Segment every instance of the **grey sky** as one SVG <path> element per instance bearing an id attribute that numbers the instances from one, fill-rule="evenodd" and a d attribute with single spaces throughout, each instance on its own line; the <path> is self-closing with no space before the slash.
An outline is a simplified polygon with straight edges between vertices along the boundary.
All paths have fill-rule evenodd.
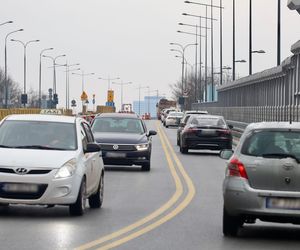
<path id="1" fill-rule="evenodd" d="M 10 37 L 25 41 L 33 39 L 41 39 L 40 44 L 30 44 L 27 49 L 28 63 L 27 89 L 31 88 L 38 89 L 38 75 L 39 53 L 42 48 L 55 47 L 48 54 L 53 56 L 61 54 L 66 54 L 69 63 L 80 63 L 85 72 L 95 72 L 98 77 L 119 76 L 124 82 L 131 81 L 135 84 L 124 87 L 124 102 L 131 102 L 138 99 L 137 85 L 148 86 L 153 90 L 158 89 L 168 97 L 172 96 L 169 85 L 181 78 L 181 62 L 170 49 L 170 41 L 185 44 L 194 42 L 194 36 L 176 33 L 177 29 L 194 32 L 193 28 L 178 26 L 178 22 L 194 24 L 198 23 L 198 19 L 182 16 L 181 13 L 186 12 L 198 15 L 204 15 L 204 8 L 196 5 L 185 4 L 183 0 L 44 0 L 1 0 L 1 7 L 2 11 L 0 23 L 13 19 L 14 23 L 0 27 L 0 62 L 0 66 L 4 67 L 4 39 L 6 32 L 23 27 L 25 31 Z M 264 49 L 267 53 L 253 56 L 253 71 L 256 72 L 276 65 L 276 0 L 253 0 L 253 49 Z M 290 55 L 290 46 L 299 39 L 300 35 L 299 25 L 300 17 L 297 12 L 289 10 L 286 6 L 287 1 L 282 1 L 282 59 Z M 236 0 L 237 23 L 236 32 L 236 58 L 248 60 L 248 0 Z M 8 42 L 8 64 L 9 74 L 23 86 L 23 50 L 19 43 Z M 232 0 L 223 0 L 224 6 L 224 60 L 223 65 L 231 66 L 232 54 Z M 103 105 L 106 99 L 107 81 L 98 80 L 95 76 L 88 76 L 85 82 L 85 88 L 89 96 L 96 93 L 96 103 Z M 52 86 L 52 76 L 51 61 L 44 57 L 43 62 L 43 92 Z M 60 105 L 65 106 L 65 76 L 61 68 L 57 72 L 57 91 L 60 96 Z M 81 78 L 77 76 L 70 76 L 71 97 L 78 101 L 81 93 Z M 215 21 L 215 67 L 219 67 L 219 24 Z M 248 71 L 248 64 L 237 64 L 237 73 L 241 76 L 246 75 Z M 194 64 L 194 48 L 187 48 L 186 58 L 190 63 Z M 116 105 L 120 105 L 120 86 L 114 85 Z M 219 13 L 216 9 L 214 17 L 219 18 Z M 57 62 L 65 63 L 65 59 L 61 58 Z M 210 3 L 210 0 L 203 0 L 202 3 Z M 214 4 L 219 4 L 219 0 L 214 0 Z M 146 95 L 146 90 L 142 90 L 142 95 Z"/>

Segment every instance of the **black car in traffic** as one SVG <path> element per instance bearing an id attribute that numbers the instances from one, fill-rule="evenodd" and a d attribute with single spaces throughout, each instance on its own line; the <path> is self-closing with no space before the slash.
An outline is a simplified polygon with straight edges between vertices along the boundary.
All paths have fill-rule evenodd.
<path id="1" fill-rule="evenodd" d="M 188 120 L 185 126 L 180 135 L 180 152 L 184 154 L 188 153 L 188 149 L 204 149 L 213 150 L 232 149 L 232 135 L 231 130 L 232 126 L 227 124 L 222 116 L 204 115 L 192 115 Z"/>
<path id="2" fill-rule="evenodd" d="M 104 113 L 95 117 L 92 125 L 92 129 L 94 136 L 102 151 L 102 157 L 105 165 L 141 165 L 143 171 L 149 171 L 151 164 L 151 153 L 152 143 L 151 136 L 156 135 L 156 131 L 150 130 L 148 132 L 144 121 L 134 114 L 120 113 Z"/>

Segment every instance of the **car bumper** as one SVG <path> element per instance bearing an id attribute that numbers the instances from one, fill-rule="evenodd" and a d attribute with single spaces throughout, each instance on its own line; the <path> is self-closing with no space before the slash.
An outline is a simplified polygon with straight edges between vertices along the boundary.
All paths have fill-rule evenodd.
<path id="1" fill-rule="evenodd" d="M 300 204 L 300 192 L 275 191 L 265 190 L 259 190 L 251 188 L 247 180 L 237 177 L 226 177 L 223 184 L 223 189 L 224 205 L 228 213 L 232 215 L 246 216 L 250 217 L 259 218 L 266 221 L 291 222 L 293 223 L 293 219 L 300 220 L 300 205 L 298 209 L 294 209 L 283 207 L 278 207 L 270 206 L 269 201 L 272 199 L 283 198 L 291 200 L 299 199 Z"/>
<path id="2" fill-rule="evenodd" d="M 148 150 L 144 150 L 146 151 L 117 151 L 119 152 L 111 151 L 102 151 L 102 155 L 103 161 L 105 165 L 141 165 L 150 161 L 150 154 Z"/>
<path id="3" fill-rule="evenodd" d="M 166 120 L 165 123 L 166 126 L 178 126 L 179 124 L 179 120 Z"/>
<path id="4" fill-rule="evenodd" d="M 44 175 L 21 175 L 23 176 L 12 174 L 1 174 L 0 177 L 0 203 L 22 204 L 41 205 L 61 205 L 72 204 L 76 202 L 77 197 L 78 193 L 81 183 L 81 177 L 77 175 L 73 175 L 72 177 L 66 178 L 55 179 L 54 176 L 57 171 L 53 170 L 49 173 Z M 37 192 L 33 192 L 29 191 L 25 192 L 21 190 L 13 191 L 8 191 L 4 188 L 7 183 L 10 184 L 22 185 L 31 184 L 36 185 L 40 187 L 44 187 Z"/>
<path id="5" fill-rule="evenodd" d="M 188 147 L 190 149 L 209 149 L 213 150 L 230 149 L 232 148 L 232 139 L 228 138 L 202 138 L 186 138 L 183 142 L 183 146 L 186 147 Z"/>

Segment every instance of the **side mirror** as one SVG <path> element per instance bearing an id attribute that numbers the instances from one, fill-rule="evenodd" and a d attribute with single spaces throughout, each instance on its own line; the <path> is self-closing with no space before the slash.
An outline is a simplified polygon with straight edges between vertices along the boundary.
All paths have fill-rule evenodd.
<path id="1" fill-rule="evenodd" d="M 88 153 L 99 152 L 101 150 L 100 146 L 96 143 L 88 143 L 87 146 L 87 148 L 84 153 Z"/>
<path id="2" fill-rule="evenodd" d="M 228 125 L 229 129 L 233 129 L 234 128 L 233 125 Z"/>
<path id="3" fill-rule="evenodd" d="M 147 135 L 148 136 L 153 136 L 157 134 L 157 132 L 153 130 L 150 130 Z"/>
<path id="4" fill-rule="evenodd" d="M 226 160 L 231 159 L 229 158 L 233 155 L 234 151 L 230 149 L 225 149 L 221 151 L 219 156 L 221 156 L 219 157 Z"/>

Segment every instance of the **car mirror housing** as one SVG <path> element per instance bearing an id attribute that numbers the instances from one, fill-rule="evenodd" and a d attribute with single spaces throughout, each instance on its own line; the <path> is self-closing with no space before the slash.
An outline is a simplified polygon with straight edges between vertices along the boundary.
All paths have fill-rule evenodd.
<path id="1" fill-rule="evenodd" d="M 233 129 L 234 128 L 233 125 L 228 125 L 229 129 Z"/>
<path id="2" fill-rule="evenodd" d="M 98 152 L 101 150 L 100 146 L 96 143 L 88 143 L 87 146 L 87 150 L 86 148 L 85 153 L 89 153 Z"/>
<path id="3" fill-rule="evenodd" d="M 153 130 L 150 130 L 147 135 L 148 136 L 153 136 L 157 134 L 157 132 Z"/>
<path id="4" fill-rule="evenodd" d="M 221 151 L 220 154 L 220 158 L 228 160 L 233 155 L 234 151 L 230 149 L 225 149 Z"/>
<path id="5" fill-rule="evenodd" d="M 182 127 L 182 129 L 185 125 L 186 124 L 181 122 L 179 125 L 179 127 Z"/>

